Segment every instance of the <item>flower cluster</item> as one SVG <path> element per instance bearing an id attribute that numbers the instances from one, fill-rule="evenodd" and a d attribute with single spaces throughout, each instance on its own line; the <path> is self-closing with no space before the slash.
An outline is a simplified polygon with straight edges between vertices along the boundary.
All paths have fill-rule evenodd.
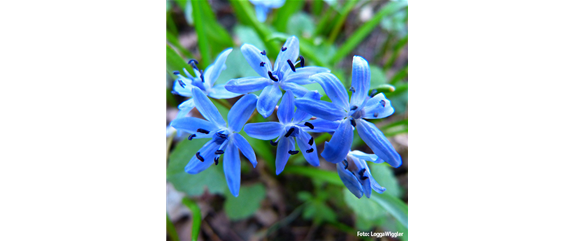
<path id="1" fill-rule="evenodd" d="M 299 55 L 299 40 L 294 36 L 287 39 L 273 66 L 267 56 L 266 51 L 249 44 L 241 45 L 241 51 L 249 64 L 261 76 L 232 79 L 225 84 L 214 86 L 215 81 L 226 67 L 225 61 L 232 49 L 225 49 L 204 72 L 196 67 L 197 61 L 191 59 L 189 64 L 193 67 L 195 78 L 184 69 L 186 76 L 174 71 L 178 78 L 174 82 L 173 92 L 183 96 L 193 97 L 179 105 L 180 112 L 170 125 L 177 130 L 190 133 L 188 139 L 211 138 L 191 159 L 185 169 L 187 173 L 196 174 L 215 164 L 222 162 L 229 189 L 234 196 L 238 196 L 240 185 L 240 163 L 239 150 L 256 168 L 257 162 L 255 153 L 247 140 L 238 133 L 244 128 L 246 134 L 253 138 L 270 141 L 270 145 L 277 146 L 276 157 L 276 175 L 283 171 L 290 156 L 301 153 L 311 166 L 320 166 L 317 144 L 309 133 L 329 133 L 333 136 L 325 145 L 320 155 L 327 161 L 336 164 L 337 171 L 344 185 L 358 198 L 371 196 L 371 190 L 380 193 L 386 191 L 374 179 L 366 162 L 380 163 L 385 162 L 394 167 L 399 167 L 402 163 L 401 158 L 384 135 L 369 119 L 378 119 L 390 116 L 395 111 L 383 93 L 369 93 L 370 85 L 370 72 L 368 62 L 360 56 L 353 57 L 351 97 L 338 78 L 326 68 L 313 66 L 305 66 L 305 59 Z M 231 108 L 226 122 L 208 97 L 216 99 L 226 99 L 243 95 Z M 356 150 L 350 151 L 355 129 L 362 140 L 373 150 L 374 154 L 367 154 Z M 272 121 L 246 124 L 256 109 L 266 119 L 276 110 L 278 122 Z M 332 102 L 322 101 L 321 96 L 317 91 L 311 91 L 302 86 L 318 82 Z M 186 116 L 193 108 L 197 108 L 205 119 Z M 262 90 L 258 97 L 252 92 Z M 225 152 L 225 162 L 221 157 Z"/>

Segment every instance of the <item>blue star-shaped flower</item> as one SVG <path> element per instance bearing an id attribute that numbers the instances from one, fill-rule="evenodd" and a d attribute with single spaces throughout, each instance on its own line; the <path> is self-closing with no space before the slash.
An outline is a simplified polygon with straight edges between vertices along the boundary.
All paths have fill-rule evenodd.
<path id="1" fill-rule="evenodd" d="M 261 77 L 247 77 L 230 80 L 224 87 L 229 91 L 242 94 L 257 91 L 263 89 L 259 97 L 257 104 L 257 110 L 265 118 L 269 117 L 273 112 L 277 103 L 282 95 L 281 89 L 287 90 L 291 90 L 295 96 L 300 97 L 305 95 L 309 90 L 301 86 L 312 83 L 308 77 L 317 73 L 330 72 L 327 68 L 308 66 L 304 66 L 304 59 L 299 54 L 299 40 L 294 36 L 287 39 L 278 56 L 274 66 L 272 66 L 265 52 L 260 50 L 254 46 L 249 44 L 243 44 L 241 50 L 244 56 L 250 65 Z M 295 68 L 296 63 L 301 63 L 301 68 Z M 300 57 L 300 61 L 295 61 Z"/>
<path id="2" fill-rule="evenodd" d="M 284 5 L 285 1 L 286 0 L 250 0 L 251 3 L 255 5 L 255 9 L 257 18 L 260 22 L 264 22 L 266 20 L 267 14 L 271 8 L 278 8 Z"/>
<path id="3" fill-rule="evenodd" d="M 354 56 L 353 61 L 351 96 L 350 103 L 347 91 L 337 77 L 329 73 L 322 73 L 311 76 L 311 79 L 321 85 L 332 102 L 319 101 L 308 98 L 298 98 L 295 102 L 297 107 L 317 117 L 333 121 L 341 121 L 340 124 L 329 142 L 325 142 L 325 148 L 321 154 L 327 161 L 334 163 L 338 163 L 342 161 L 351 147 L 353 136 L 353 130 L 356 126 L 359 135 L 362 139 L 373 151 L 378 156 L 394 167 L 398 167 L 402 164 L 401 157 L 395 150 L 391 144 L 383 134 L 375 125 L 364 119 L 377 119 L 386 117 L 392 114 L 394 110 L 389 100 L 385 98 L 384 94 L 380 93 L 371 98 L 368 94 L 370 83 L 370 72 L 368 62 L 363 58 L 359 56 Z"/>
<path id="4" fill-rule="evenodd" d="M 318 119 L 316 120 L 309 120 L 312 116 L 305 112 L 299 109 L 295 110 L 294 99 L 293 93 L 289 90 L 287 90 L 278 108 L 277 115 L 279 122 L 272 122 L 250 123 L 245 126 L 245 132 L 250 136 L 258 139 L 267 140 L 278 138 L 270 143 L 278 146 L 276 153 L 276 174 L 279 175 L 283 170 L 290 156 L 299 153 L 299 150 L 295 150 L 295 141 L 307 161 L 314 166 L 318 166 L 319 162 L 316 145 L 313 139 L 307 132 L 318 132 L 333 131 L 337 126 L 337 122 L 326 121 Z M 317 91 L 310 91 L 304 96 L 311 99 L 319 100 L 321 96 Z"/>
<path id="5" fill-rule="evenodd" d="M 225 89 L 224 84 L 214 85 L 221 72 L 226 69 L 225 61 L 232 50 L 232 48 L 228 48 L 218 55 L 215 61 L 212 65 L 208 66 L 205 72 L 196 67 L 197 61 L 192 59 L 188 62 L 192 65 L 196 77 L 193 77 L 186 69 L 182 69 L 188 77 L 181 75 L 179 71 L 174 71 L 174 74 L 178 77 L 174 82 L 173 90 L 179 95 L 187 97 L 192 97 L 192 90 L 192 86 L 198 87 L 201 90 L 207 95 L 212 98 L 219 99 L 228 99 L 241 95 L 239 94 L 230 92 Z M 186 116 L 196 105 L 193 99 L 191 98 L 178 105 L 179 111 L 176 119 Z"/>
<path id="6" fill-rule="evenodd" d="M 244 96 L 236 102 L 230 110 L 228 114 L 229 126 L 225 121 L 219 112 L 213 104 L 200 88 L 192 87 L 192 95 L 196 103 L 196 107 L 206 120 L 193 117 L 184 117 L 173 121 L 172 125 L 175 129 L 192 133 L 189 137 L 190 140 L 194 138 L 213 138 L 201 148 L 185 167 L 186 173 L 195 174 L 202 172 L 214 163 L 217 165 L 219 161 L 220 155 L 225 153 L 225 161 L 223 165 L 224 170 L 229 189 L 234 196 L 238 196 L 240 185 L 240 171 L 241 167 L 240 162 L 239 149 L 252 164 L 254 168 L 258 164 L 254 151 L 246 139 L 237 133 L 241 130 L 255 109 L 257 96 L 250 94 Z"/>
<path id="7" fill-rule="evenodd" d="M 377 163 L 383 162 L 384 161 L 376 156 L 378 155 L 364 153 L 360 151 L 352 151 L 347 153 L 347 155 L 345 159 L 337 164 L 337 171 L 343 183 L 357 198 L 361 198 L 365 194 L 370 199 L 372 189 L 379 193 L 383 193 L 386 189 L 380 186 L 372 176 L 369 168 L 365 160 Z"/>

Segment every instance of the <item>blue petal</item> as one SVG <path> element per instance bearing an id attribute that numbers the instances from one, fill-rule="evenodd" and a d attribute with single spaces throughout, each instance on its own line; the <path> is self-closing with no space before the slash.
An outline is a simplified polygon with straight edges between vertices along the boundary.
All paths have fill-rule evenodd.
<path id="1" fill-rule="evenodd" d="M 178 75 L 178 78 L 172 83 L 174 84 L 173 89 L 176 93 L 182 96 L 189 97 L 193 96 L 192 95 L 191 91 L 192 81 L 193 80 L 183 77 L 182 75 Z M 182 85 L 183 83 L 183 87 Z"/>
<path id="2" fill-rule="evenodd" d="M 184 169 L 186 173 L 192 174 L 196 174 L 201 172 L 206 169 L 214 163 L 215 152 L 218 148 L 220 145 L 215 143 L 213 140 L 211 140 L 203 146 L 199 151 L 200 155 L 205 159 L 202 163 L 195 154 L 193 157 Z"/>
<path id="3" fill-rule="evenodd" d="M 314 141 L 312 145 L 309 145 L 308 143 L 311 137 L 307 132 L 301 131 L 297 138 L 296 137 L 297 144 L 301 152 L 304 156 L 308 163 L 312 165 L 313 166 L 319 166 L 319 161 L 317 153 L 316 143 Z M 309 153 L 306 151 L 311 149 L 312 147 L 313 151 Z"/>
<path id="4" fill-rule="evenodd" d="M 347 113 L 340 107 L 332 103 L 324 101 L 316 100 L 308 98 L 296 98 L 295 103 L 296 107 L 310 114 L 323 119 L 335 121 L 345 118 Z"/>
<path id="5" fill-rule="evenodd" d="M 351 97 L 351 105 L 358 106 L 360 110 L 364 106 L 366 98 L 367 97 L 370 85 L 370 71 L 368 62 L 364 58 L 360 56 L 353 56 L 352 82 L 352 86 L 355 90 Z"/>
<path id="6" fill-rule="evenodd" d="M 363 169 L 365 169 L 365 173 L 363 173 L 363 175 L 369 177 L 363 180 L 359 174 L 357 173 L 358 176 L 356 176 L 361 184 L 365 195 L 369 199 L 371 195 L 371 183 L 370 178 L 372 178 L 372 176 L 370 176 L 370 171 L 365 161 L 358 159 L 351 155 L 347 155 L 347 161 L 352 161 L 358 172 Z"/>
<path id="7" fill-rule="evenodd" d="M 193 98 L 191 98 L 181 103 L 178 107 L 179 111 L 175 119 L 186 117 L 188 113 L 192 111 L 195 106 L 195 102 L 194 104 Z"/>
<path id="8" fill-rule="evenodd" d="M 401 166 L 402 162 L 400 155 L 396 152 L 392 145 L 378 128 L 373 124 L 367 121 L 361 119 L 357 121 L 357 130 L 359 135 L 362 139 L 373 151 L 376 155 L 395 168 Z"/>
<path id="9" fill-rule="evenodd" d="M 287 137 L 289 138 L 281 138 L 279 141 L 276 153 L 276 175 L 278 175 L 283 171 L 288 160 L 290 156 L 289 152 L 287 151 L 291 150 L 295 150 L 294 144 L 294 140 L 293 142 L 292 137 Z"/>
<path id="10" fill-rule="evenodd" d="M 223 163 L 223 167 L 226 179 L 230 191 L 236 198 L 239 192 L 241 179 L 241 166 L 238 148 L 232 143 L 227 146 L 225 151 Z"/>
<path id="11" fill-rule="evenodd" d="M 256 15 L 259 22 L 265 22 L 267 14 L 267 13 L 269 10 L 270 9 L 266 7 L 261 5 L 255 5 Z"/>
<path id="12" fill-rule="evenodd" d="M 267 56 L 260 53 L 263 52 L 256 47 L 250 44 L 243 44 L 241 47 L 241 51 L 249 64 L 260 76 L 267 78 L 269 78 L 268 73 L 271 69 L 271 64 Z M 265 62 L 264 66 L 260 66 L 261 62 Z"/>
<path id="13" fill-rule="evenodd" d="M 325 142 L 325 146 L 323 151 L 320 155 L 326 160 L 332 163 L 337 163 L 342 161 L 347 155 L 350 149 L 353 139 L 353 128 L 349 121 L 343 121 L 339 126 L 333 135 L 329 142 Z"/>
<path id="14" fill-rule="evenodd" d="M 311 76 L 311 80 L 320 84 L 328 96 L 334 104 L 345 110 L 349 110 L 349 99 L 348 94 L 345 88 L 339 79 L 334 75 L 330 73 L 321 73 Z"/>
<path id="15" fill-rule="evenodd" d="M 260 114 L 265 118 L 269 117 L 274 111 L 277 104 L 282 95 L 282 93 L 278 86 L 276 84 L 265 87 L 261 93 L 258 101 L 257 102 L 257 109 Z"/>
<path id="16" fill-rule="evenodd" d="M 205 85 L 211 87 L 216 81 L 222 71 L 226 69 L 226 67 L 225 63 L 228 56 L 232 51 L 232 48 L 227 48 L 227 49 L 221 52 L 216 59 L 212 65 L 208 66 L 204 74 Z"/>
<path id="17" fill-rule="evenodd" d="M 228 123 L 231 130 L 235 132 L 240 132 L 243 127 L 255 109 L 256 104 L 257 100 L 257 96 L 253 94 L 248 94 L 239 99 L 233 106 L 230 110 L 228 114 Z"/>
<path id="18" fill-rule="evenodd" d="M 387 117 L 393 114 L 394 113 L 394 109 L 391 104 L 390 100 L 386 99 L 383 93 L 379 93 L 372 98 L 368 100 L 364 108 L 363 107 L 364 113 L 362 117 L 366 119 L 378 119 Z M 384 107 L 380 101 L 384 101 L 385 105 Z"/>
<path id="19" fill-rule="evenodd" d="M 380 193 L 384 193 L 382 192 L 386 191 L 386 188 L 380 186 L 377 181 L 373 178 L 369 169 L 368 174 L 369 178 L 371 186 L 371 187 L 375 192 Z"/>
<path id="20" fill-rule="evenodd" d="M 350 154 L 351 155 L 361 160 L 369 161 L 375 163 L 380 163 L 385 162 L 375 154 L 367 154 L 361 151 L 355 150 L 353 151 L 351 151 Z"/>
<path id="21" fill-rule="evenodd" d="M 260 90 L 264 88 L 272 83 L 270 79 L 261 77 L 243 77 L 245 78 L 233 79 L 225 84 L 226 89 L 231 92 L 244 94 L 245 93 L 254 92 Z"/>
<path id="22" fill-rule="evenodd" d="M 285 90 L 291 90 L 295 96 L 300 97 L 302 97 L 307 93 L 311 91 L 307 89 L 306 88 L 294 83 L 281 83 L 281 87 Z"/>
<path id="23" fill-rule="evenodd" d="M 363 189 L 360 183 L 353 173 L 348 170 L 344 169 L 345 165 L 342 161 L 336 165 L 337 167 L 337 171 L 341 180 L 351 193 L 353 193 L 357 198 L 361 198 L 363 195 Z"/>
<path id="24" fill-rule="evenodd" d="M 256 167 L 257 163 L 257 161 L 255 153 L 248 141 L 242 136 L 239 134 L 235 133 L 231 135 L 233 135 L 234 143 L 241 151 L 246 158 L 250 161 L 254 168 Z"/>
<path id="25" fill-rule="evenodd" d="M 217 127 L 211 123 L 205 120 L 193 117 L 184 117 L 176 119 L 171 122 L 171 126 L 181 131 L 185 131 L 193 134 L 197 134 L 195 138 L 203 138 L 210 137 L 215 133 L 205 134 L 197 132 L 198 129 L 202 129 L 206 130 L 210 132 L 218 130 Z"/>
<path id="26" fill-rule="evenodd" d="M 263 140 L 270 140 L 275 138 L 279 136 L 281 133 L 283 129 L 283 125 L 281 123 L 277 122 L 261 122 L 259 123 L 250 123 L 246 125 L 244 129 L 247 134 L 251 137 Z"/>
<path id="27" fill-rule="evenodd" d="M 226 127 L 226 124 L 223 118 L 215 106 L 199 88 L 193 88 L 192 92 L 193 94 L 194 100 L 196 107 L 203 116 L 205 118 L 216 125 L 220 127 Z"/>
<path id="28" fill-rule="evenodd" d="M 289 123 L 292 121 L 295 108 L 294 103 L 294 97 L 292 92 L 288 90 L 287 90 L 282 99 L 280 104 L 279 105 L 277 113 L 277 116 L 280 122 L 286 124 L 284 123 Z"/>
<path id="29" fill-rule="evenodd" d="M 313 83 L 314 82 L 310 80 L 310 76 L 311 76 L 318 73 L 328 73 L 331 71 L 328 69 L 323 67 L 309 66 L 305 66 L 307 67 L 300 68 L 296 68 L 296 72 L 286 72 L 289 74 L 285 76 L 283 81 L 297 84 L 301 85 L 305 85 Z"/>
<path id="30" fill-rule="evenodd" d="M 294 36 L 290 36 L 286 41 L 282 48 L 286 48 L 286 50 L 285 51 L 281 50 L 276 60 L 274 68 L 274 72 L 278 70 L 282 72 L 291 71 L 289 64 L 288 65 L 287 60 L 291 60 L 294 64 L 299 56 L 299 40 Z"/>
<path id="31" fill-rule="evenodd" d="M 304 120 L 306 120 L 312 117 L 312 115 L 306 112 L 301 109 L 297 109 L 295 112 L 295 117 L 294 115 L 293 123 L 298 123 Z M 316 100 L 320 100 L 321 96 L 317 91 L 309 91 L 302 97 Z"/>
<path id="32" fill-rule="evenodd" d="M 310 132 L 332 132 L 336 131 L 339 126 L 341 122 L 342 121 L 332 121 L 321 119 L 318 119 L 309 121 L 314 127 L 314 129 L 307 130 Z"/>
<path id="33" fill-rule="evenodd" d="M 242 94 L 238 93 L 235 93 L 231 92 L 226 89 L 224 84 L 219 84 L 208 90 L 208 96 L 215 99 L 228 99 L 236 97 Z"/>

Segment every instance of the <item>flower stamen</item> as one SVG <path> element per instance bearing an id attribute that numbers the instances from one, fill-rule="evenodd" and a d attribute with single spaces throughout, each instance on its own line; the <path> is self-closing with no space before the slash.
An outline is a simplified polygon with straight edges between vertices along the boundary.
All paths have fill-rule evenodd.
<path id="1" fill-rule="evenodd" d="M 209 131 L 208 131 L 204 129 L 199 128 L 198 130 L 197 128 L 197 132 L 205 134 L 209 134 Z"/>
<path id="2" fill-rule="evenodd" d="M 303 56 L 299 56 L 300 60 L 300 66 L 303 67 L 305 66 L 305 60 Z"/>
<path id="3" fill-rule="evenodd" d="M 278 142 L 274 142 L 273 140 L 270 140 L 270 144 L 273 146 L 277 146 Z"/>
<path id="4" fill-rule="evenodd" d="M 314 129 L 314 126 L 310 123 L 309 122 L 305 122 L 304 125 L 309 127 L 310 129 Z"/>
<path id="5" fill-rule="evenodd" d="M 294 132 L 295 128 L 293 127 L 291 127 L 284 137 L 288 137 Z"/>
<path id="6" fill-rule="evenodd" d="M 381 103 L 384 108 L 386 103 L 384 99 L 379 102 Z"/>
<path id="7" fill-rule="evenodd" d="M 344 159 L 343 161 L 345 165 L 344 169 L 347 169 L 348 168 L 348 164 L 347 160 Z"/>
<path id="8" fill-rule="evenodd" d="M 201 162 L 204 162 L 204 158 L 200 155 L 200 152 L 198 152 L 197 151 L 196 156 Z"/>
<path id="9" fill-rule="evenodd" d="M 350 121 L 353 127 L 356 127 L 356 123 L 354 119 L 350 119 Z"/>
<path id="10" fill-rule="evenodd" d="M 274 76 L 271 71 L 268 71 L 268 74 L 270 78 L 271 79 L 276 82 L 277 82 L 280 80 Z"/>
<path id="11" fill-rule="evenodd" d="M 185 84 L 186 85 L 181 79 L 178 79 L 178 81 L 179 85 L 183 88 L 185 88 Z"/>
<path id="12" fill-rule="evenodd" d="M 283 47 L 282 46 L 281 51 L 283 51 L 283 52 L 287 50 L 287 47 Z"/>
<path id="13" fill-rule="evenodd" d="M 287 152 L 291 155 L 294 155 L 299 153 L 299 151 L 297 150 L 290 150 Z"/>
<path id="14" fill-rule="evenodd" d="M 216 149 L 215 154 L 218 155 L 224 154 L 224 151 L 222 150 L 217 150 Z"/>
<path id="15" fill-rule="evenodd" d="M 295 67 L 291 60 L 288 59 L 287 62 L 288 63 L 290 67 L 293 72 L 297 72 L 296 71 Z"/>
<path id="16" fill-rule="evenodd" d="M 260 67 L 264 67 L 265 66 L 265 62 L 261 62 L 260 65 Z"/>
<path id="17" fill-rule="evenodd" d="M 352 86 L 348 89 L 353 93 L 357 92 L 356 91 L 354 87 Z"/>
<path id="18" fill-rule="evenodd" d="M 175 75 L 179 75 L 180 73 L 180 72 L 176 70 L 177 71 L 173 71 L 174 76 Z"/>
<path id="19" fill-rule="evenodd" d="M 306 153 L 311 153 L 315 150 L 313 148 L 309 148 L 311 149 L 306 150 Z"/>
<path id="20" fill-rule="evenodd" d="M 219 156 L 216 156 L 214 159 L 215 165 L 218 165 L 219 160 Z"/>
<path id="21" fill-rule="evenodd" d="M 311 137 L 308 143 L 310 146 L 313 145 L 313 141 L 314 141 L 313 137 Z"/>
<path id="22" fill-rule="evenodd" d="M 264 50 L 261 52 L 259 52 L 263 55 L 266 55 L 266 51 Z"/>
<path id="23" fill-rule="evenodd" d="M 196 138 L 196 134 L 193 134 L 188 136 L 188 140 L 192 140 L 195 136 Z"/>
<path id="24" fill-rule="evenodd" d="M 199 71 L 199 69 L 196 64 L 198 64 L 198 61 L 194 59 L 190 59 L 188 62 L 188 64 L 192 65 L 193 68 Z"/>

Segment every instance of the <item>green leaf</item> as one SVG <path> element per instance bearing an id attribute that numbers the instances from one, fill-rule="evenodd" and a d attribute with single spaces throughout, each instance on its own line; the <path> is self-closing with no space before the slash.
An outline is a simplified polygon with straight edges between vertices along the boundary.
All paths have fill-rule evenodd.
<path id="1" fill-rule="evenodd" d="M 169 45 L 165 45 L 167 46 L 166 51 L 166 61 L 167 63 L 166 70 L 173 79 L 177 78 L 175 77 L 177 76 L 173 75 L 173 71 L 178 71 L 182 72 L 184 68 L 188 68 L 188 64 L 184 61 L 180 55 L 176 53 L 174 49 L 172 49 Z"/>
<path id="2" fill-rule="evenodd" d="M 395 74 L 392 78 L 390 82 L 390 84 L 394 85 L 408 76 L 408 65 L 401 69 L 396 73 Z"/>
<path id="3" fill-rule="evenodd" d="M 192 220 L 192 225 L 191 236 L 193 241 L 197 241 L 199 235 L 201 223 L 202 218 L 200 209 L 196 202 L 187 198 L 184 197 L 182 200 L 182 204 L 188 207 L 190 210 L 192 214 L 193 222 Z"/>
<path id="4" fill-rule="evenodd" d="M 350 38 L 345 41 L 345 42 L 339 49 L 335 56 L 331 59 L 330 63 L 335 63 L 339 61 L 348 54 L 359 45 L 366 36 L 370 34 L 373 29 L 375 28 L 382 18 L 399 10 L 407 6 L 408 5 L 407 1 L 398 1 L 396 2 L 390 2 L 385 5 L 374 17 L 365 23 L 356 31 L 352 34 Z"/>
<path id="5" fill-rule="evenodd" d="M 352 193 L 345 188 L 344 193 L 344 199 L 347 204 L 354 212 L 357 215 L 364 219 L 374 221 L 384 217 L 385 213 L 387 212 L 400 222 L 403 225 L 408 228 L 408 206 L 399 199 L 385 192 L 381 194 L 373 192 L 370 199 L 364 196 L 360 199 L 356 198 Z"/>
<path id="6" fill-rule="evenodd" d="M 336 172 L 319 169 L 314 167 L 302 166 L 288 166 L 284 168 L 284 173 L 288 173 L 297 174 L 310 177 L 318 180 L 337 185 L 342 186 L 343 184 L 338 175 Z"/>
<path id="7" fill-rule="evenodd" d="M 242 23 L 253 27 L 261 39 L 265 39 L 269 36 L 271 36 L 271 32 L 266 26 L 266 25 L 258 21 L 253 8 L 249 1 L 230 1 L 231 4 L 236 14 L 238 15 L 240 19 L 243 19 Z M 265 49 L 269 56 L 277 56 L 279 52 L 280 47 L 272 42 L 268 41 L 264 43 L 267 49 Z"/>
<path id="8" fill-rule="evenodd" d="M 373 177 L 381 186 L 386 188 L 385 192 L 398 198 L 401 194 L 400 186 L 396 178 L 393 173 L 392 168 L 385 164 L 376 164 L 369 162 L 368 163 L 371 173 Z"/>
<path id="9" fill-rule="evenodd" d="M 337 218 L 337 216 L 335 212 L 327 205 L 326 205 L 325 201 L 317 200 L 313 200 L 307 205 L 305 207 L 303 211 L 303 218 L 314 221 L 320 223 L 324 221 L 331 222 L 335 222 Z"/>
<path id="10" fill-rule="evenodd" d="M 200 5 L 203 0 L 195 0 L 191 1 L 192 7 L 192 16 L 194 21 L 198 39 L 198 45 L 201 55 L 201 60 L 199 64 L 204 68 L 211 63 L 210 46 L 205 29 L 207 25 L 204 21 L 207 19 L 203 17 L 208 14 L 202 12 Z"/>
<path id="11" fill-rule="evenodd" d="M 347 1 L 343 8 L 342 12 L 340 14 L 336 19 L 334 28 L 332 29 L 329 38 L 329 42 L 332 43 L 334 42 L 343 24 L 347 18 L 347 16 L 353 8 L 358 1 L 359 0 L 351 0 Z"/>
<path id="12" fill-rule="evenodd" d="M 171 240 L 175 241 L 179 241 L 179 237 L 176 230 L 174 225 L 171 221 L 168 214 L 166 213 L 166 220 L 167 233 Z"/>
<path id="13" fill-rule="evenodd" d="M 223 50 L 234 45 L 233 40 L 226 29 L 221 26 L 217 21 L 217 19 L 208 1 L 198 1 L 201 11 L 203 24 L 207 25 L 206 26 L 205 31 L 207 35 L 207 38 L 210 43 L 211 56 L 215 56 L 219 54 Z"/>
<path id="14" fill-rule="evenodd" d="M 260 202 L 264 199 L 266 193 L 265 188 L 262 184 L 258 183 L 250 186 L 242 185 L 239 193 L 238 197 L 233 197 L 230 193 L 228 194 L 224 204 L 224 209 L 230 220 L 238 220 L 250 217 L 255 213 L 260 206 Z"/>
<path id="15" fill-rule="evenodd" d="M 314 31 L 315 25 L 311 17 L 307 14 L 303 12 L 302 12 L 294 14 L 288 21 L 289 24 L 288 24 L 286 32 L 291 35 L 292 35 L 310 38 Z"/>
<path id="16" fill-rule="evenodd" d="M 170 155 L 167 170 L 167 180 L 172 183 L 177 190 L 185 193 L 189 196 L 198 196 L 202 194 L 207 187 L 208 192 L 214 194 L 224 194 L 227 190 L 226 180 L 223 172 L 222 165 L 208 167 L 205 171 L 198 174 L 189 174 L 184 171 L 184 169 L 187 164 L 201 147 L 209 140 L 207 139 L 195 139 L 191 141 L 185 139 L 178 143 L 174 150 Z"/>
<path id="17" fill-rule="evenodd" d="M 166 35 L 167 41 L 170 43 L 180 52 L 186 57 L 189 59 L 190 59 L 194 58 L 192 53 L 187 50 L 186 48 L 181 45 L 178 39 L 175 35 L 168 31 L 167 30 Z"/>

